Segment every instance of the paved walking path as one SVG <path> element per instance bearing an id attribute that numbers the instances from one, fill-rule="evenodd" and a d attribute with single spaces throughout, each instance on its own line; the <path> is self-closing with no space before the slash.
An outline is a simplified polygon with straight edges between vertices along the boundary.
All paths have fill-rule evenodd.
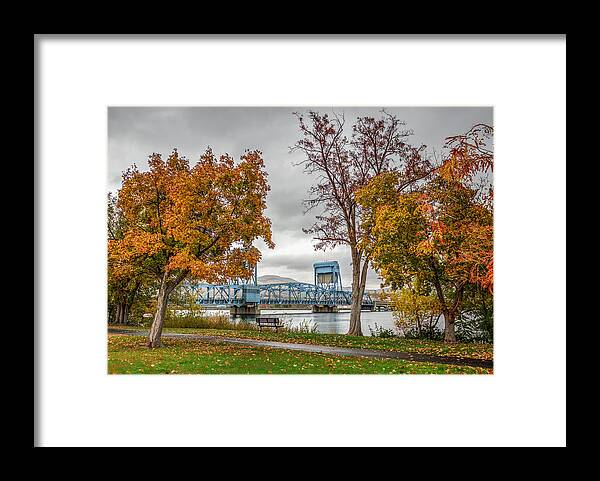
<path id="1" fill-rule="evenodd" d="M 441 356 L 406 352 L 377 350 L 371 349 L 337 347 L 320 345 L 294 343 L 252 339 L 246 339 L 196 334 L 172 333 L 163 333 L 162 337 L 173 338 L 179 338 L 200 340 L 210 342 L 222 342 L 260 347 L 265 347 L 328 354 L 348 356 L 360 356 L 376 358 L 397 359 L 419 362 L 425 362 L 487 368 L 493 368 L 493 361 L 473 358 L 463 358 L 448 356 Z M 137 336 L 148 336 L 148 331 L 108 328 L 109 333 Z"/>

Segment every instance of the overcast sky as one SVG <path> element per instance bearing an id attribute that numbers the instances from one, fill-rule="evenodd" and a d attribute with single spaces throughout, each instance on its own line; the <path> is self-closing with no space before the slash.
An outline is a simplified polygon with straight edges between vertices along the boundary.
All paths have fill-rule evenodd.
<path id="1" fill-rule="evenodd" d="M 344 287 L 351 284 L 350 252 L 342 246 L 327 252 L 314 251 L 312 238 L 302 232 L 302 227 L 311 226 L 315 213 L 303 215 L 302 203 L 314 178 L 304 173 L 302 166 L 294 166 L 303 158 L 299 152 L 290 153 L 289 149 L 299 138 L 297 121 L 292 113 L 316 110 L 322 113 L 344 113 L 349 135 L 351 125 L 358 116 L 377 116 L 382 107 L 365 108 L 333 107 L 279 107 L 275 108 L 223 107 L 178 107 L 174 108 L 132 107 L 108 107 L 108 190 L 115 192 L 120 188 L 122 171 L 135 162 L 141 170 L 147 169 L 147 157 L 154 152 L 167 156 L 174 147 L 192 163 L 210 146 L 216 154 L 227 153 L 237 159 L 246 149 L 262 151 L 271 188 L 268 198 L 267 214 L 272 220 L 273 237 L 276 247 L 271 251 L 261 241 L 256 244 L 262 251 L 264 257 L 258 267 L 258 275 L 273 274 L 292 278 L 304 282 L 313 283 L 312 263 L 317 261 L 339 260 Z M 409 142 L 415 145 L 425 144 L 429 150 L 441 151 L 445 137 L 465 132 L 476 123 L 492 124 L 492 107 L 386 107 L 387 111 L 406 121 L 406 128 L 415 131 Z M 367 289 L 378 288 L 380 283 L 376 273 L 370 271 L 367 282 Z"/>

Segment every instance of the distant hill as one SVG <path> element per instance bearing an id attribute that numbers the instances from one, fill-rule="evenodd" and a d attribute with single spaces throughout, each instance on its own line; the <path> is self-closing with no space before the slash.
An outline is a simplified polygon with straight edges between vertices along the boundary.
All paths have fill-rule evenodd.
<path id="1" fill-rule="evenodd" d="M 269 285 L 267 284 L 288 283 L 294 283 L 298 282 L 296 279 L 274 275 L 264 275 L 258 277 L 258 284 Z M 388 292 L 391 288 L 387 287 L 383 289 L 365 289 L 366 293 L 378 295 L 384 292 Z M 351 291 L 351 286 L 345 286 L 341 289 Z"/>
<path id="2" fill-rule="evenodd" d="M 292 278 L 278 276 L 276 275 L 264 275 L 257 278 L 258 284 L 267 284 L 286 283 L 291 282 L 295 283 L 299 281 Z"/>
<path id="3" fill-rule="evenodd" d="M 371 289 L 365 288 L 365 292 L 370 294 L 371 293 L 378 293 L 382 292 L 382 289 Z M 345 286 L 341 289 L 345 290 L 350 291 L 352 290 L 352 286 Z"/>

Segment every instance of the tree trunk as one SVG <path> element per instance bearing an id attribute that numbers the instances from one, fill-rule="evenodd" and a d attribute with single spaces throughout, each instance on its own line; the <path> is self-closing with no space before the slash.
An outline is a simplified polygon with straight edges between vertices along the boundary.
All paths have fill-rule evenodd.
<path id="1" fill-rule="evenodd" d="M 114 318 L 112 319 L 112 323 L 115 324 L 119 324 L 121 316 L 121 310 L 122 304 L 120 303 L 118 303 L 115 310 Z"/>
<path id="2" fill-rule="evenodd" d="M 361 315 L 361 306 L 360 299 L 357 300 L 353 289 L 350 321 L 349 329 L 346 335 L 357 336 L 362 336 L 361 321 L 360 319 Z"/>
<path id="3" fill-rule="evenodd" d="M 434 283 L 439 301 L 442 307 L 442 312 L 444 316 L 444 342 L 449 343 L 456 343 L 455 320 L 462 300 L 462 296 L 465 283 L 463 282 L 458 285 L 455 289 L 455 298 L 451 308 L 446 302 L 446 301 L 439 277 L 437 267 L 434 260 L 432 258 L 431 264 L 434 274 Z"/>
<path id="4" fill-rule="evenodd" d="M 444 333 L 444 342 L 449 343 L 457 343 L 456 337 L 455 328 L 455 312 L 447 310 L 444 313 L 445 324 Z"/>
<path id="5" fill-rule="evenodd" d="M 121 323 L 125 325 L 126 324 L 128 323 L 128 313 L 129 315 L 130 305 L 126 303 L 123 306 L 121 317 Z"/>
<path id="6" fill-rule="evenodd" d="M 114 320 L 113 318 L 112 323 L 120 325 L 127 324 L 128 320 L 128 314 L 130 309 L 130 305 L 125 302 L 120 302 L 116 305 Z"/>
<path id="7" fill-rule="evenodd" d="M 368 265 L 368 261 L 365 261 L 361 269 L 361 258 L 356 253 L 353 257 L 353 267 L 352 300 L 350 321 L 349 330 L 347 335 L 358 336 L 363 336 L 361 325 L 361 310 L 366 281 L 366 276 Z"/>
<path id="8" fill-rule="evenodd" d="M 138 290 L 141 284 L 141 281 L 138 281 L 125 300 L 124 312 L 123 319 L 123 324 L 128 324 L 128 317 L 135 300 Z"/>
<path id="9" fill-rule="evenodd" d="M 180 271 L 178 275 L 170 281 L 169 278 L 169 274 L 165 272 L 162 277 L 157 297 L 157 307 L 153 322 L 149 333 L 147 346 L 151 348 L 161 347 L 161 338 L 165 315 L 169 296 L 174 289 L 186 278 L 190 271 L 186 270 Z"/>
<path id="10" fill-rule="evenodd" d="M 153 322 L 149 333 L 147 346 L 151 348 L 156 348 L 161 346 L 161 337 L 167 305 L 169 292 L 167 282 L 166 275 L 164 275 L 161 282 L 157 298 L 157 307 Z"/>

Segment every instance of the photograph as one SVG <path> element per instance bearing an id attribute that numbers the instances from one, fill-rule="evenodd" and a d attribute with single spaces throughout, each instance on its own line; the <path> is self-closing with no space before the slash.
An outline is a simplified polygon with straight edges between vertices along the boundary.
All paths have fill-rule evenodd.
<path id="1" fill-rule="evenodd" d="M 34 447 L 565 447 L 566 431 L 566 34 L 34 34 Z"/>
<path id="2" fill-rule="evenodd" d="M 108 374 L 493 374 L 493 107 L 144 107 L 108 106 L 107 271 Z"/>

